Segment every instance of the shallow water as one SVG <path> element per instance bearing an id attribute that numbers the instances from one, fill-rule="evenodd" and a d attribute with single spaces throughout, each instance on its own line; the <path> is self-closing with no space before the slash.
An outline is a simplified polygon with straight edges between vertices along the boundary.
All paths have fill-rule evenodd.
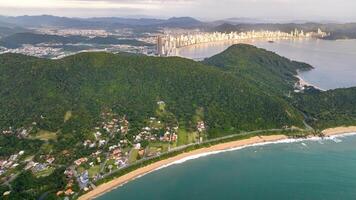
<path id="1" fill-rule="evenodd" d="M 356 195 L 356 136 L 349 136 L 330 140 L 301 141 L 293 143 L 270 144 L 262 146 L 255 146 L 233 151 L 229 151 L 202 157 L 177 164 L 155 171 L 128 183 L 98 198 L 100 200 L 127 199 L 145 199 L 149 200 L 162 199 L 174 200 L 183 199 L 189 200 L 202 199 L 210 200 L 217 199 L 324 199 L 355 199 Z"/>

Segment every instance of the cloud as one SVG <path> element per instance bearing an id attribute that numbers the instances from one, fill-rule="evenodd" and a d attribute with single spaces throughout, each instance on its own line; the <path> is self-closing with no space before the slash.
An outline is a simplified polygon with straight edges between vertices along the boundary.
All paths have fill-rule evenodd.
<path id="1" fill-rule="evenodd" d="M 5 15 L 34 14 L 49 14 L 86 17 L 95 16 L 114 16 L 143 15 L 167 17 L 176 16 L 190 16 L 205 19 L 215 19 L 233 17 L 266 18 L 271 19 L 305 19 L 309 20 L 316 19 L 356 19 L 356 14 L 354 11 L 356 4 L 356 0 L 254 0 L 0 0 L 0 14 Z"/>

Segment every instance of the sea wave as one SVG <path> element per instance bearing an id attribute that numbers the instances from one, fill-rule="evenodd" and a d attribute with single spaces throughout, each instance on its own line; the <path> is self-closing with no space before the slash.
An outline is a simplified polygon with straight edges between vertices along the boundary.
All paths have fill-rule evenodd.
<path id="1" fill-rule="evenodd" d="M 163 165 L 153 170 L 143 174 L 141 174 L 137 176 L 132 179 L 125 182 L 111 189 L 112 190 L 113 190 L 122 186 L 133 180 L 135 180 L 155 171 L 157 171 L 170 166 L 184 163 L 188 161 L 216 154 L 227 152 L 235 151 L 251 147 L 270 145 L 275 144 L 296 143 L 306 141 L 316 141 L 331 140 L 335 141 L 335 139 L 342 138 L 350 136 L 355 136 L 356 132 L 350 132 L 352 133 L 347 133 L 335 135 L 324 137 L 314 137 L 304 138 L 292 139 L 292 138 L 273 141 L 263 142 L 252 144 L 236 147 L 223 150 L 214 151 L 188 156 L 165 165 Z M 100 196 L 104 194 L 99 195 Z"/>
<path id="2" fill-rule="evenodd" d="M 324 137 L 316 137 L 300 138 L 296 139 L 292 138 L 285 139 L 274 141 L 263 142 L 252 144 L 236 147 L 230 148 L 228 149 L 209 152 L 193 155 L 180 159 L 168 164 L 162 166 L 152 171 L 156 171 L 173 165 L 180 164 L 181 164 L 187 161 L 196 159 L 212 155 L 226 152 L 235 151 L 251 147 L 262 146 L 274 144 L 275 144 L 296 143 L 306 141 L 316 141 L 331 140 L 336 142 L 340 142 L 343 141 L 338 138 L 342 138 L 350 136 L 355 136 L 356 132 L 350 132 L 352 133 L 347 133 L 335 135 Z"/>

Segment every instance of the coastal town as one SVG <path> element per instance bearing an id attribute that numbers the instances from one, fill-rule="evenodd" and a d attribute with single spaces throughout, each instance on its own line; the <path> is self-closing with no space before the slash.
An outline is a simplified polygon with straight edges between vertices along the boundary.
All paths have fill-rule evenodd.
<path id="1" fill-rule="evenodd" d="M 177 121 L 173 115 L 166 108 L 166 103 L 163 101 L 158 101 L 156 115 L 145 120 L 144 126 L 137 130 L 133 130 L 127 117 L 118 115 L 111 110 L 107 110 L 101 113 L 100 120 L 89 135 L 85 138 L 77 146 L 83 153 L 77 155 L 73 155 L 67 150 L 63 150 L 60 157 L 53 155 L 49 149 L 47 154 L 29 154 L 26 149 L 20 151 L 8 157 L 0 157 L 0 180 L 2 185 L 7 185 L 11 188 L 10 182 L 25 170 L 31 173 L 37 178 L 46 177 L 54 173 L 56 169 L 66 167 L 62 175 L 67 185 L 56 192 L 57 198 L 68 199 L 77 198 L 78 194 L 94 189 L 96 186 L 96 182 L 115 171 L 122 169 L 134 164 L 138 161 L 156 157 L 175 148 L 181 147 L 193 142 L 202 142 L 203 140 L 206 128 L 204 121 L 200 120 L 196 121 L 196 129 L 188 136 L 186 132 L 181 130 Z M 0 133 L 7 136 L 14 136 L 18 139 L 38 139 L 42 141 L 51 148 L 51 144 L 57 140 L 57 133 L 37 129 L 37 122 L 33 122 L 31 126 L 18 128 L 9 127 L 7 130 L 4 130 Z M 70 111 L 64 116 L 65 120 L 69 120 L 72 115 Z M 64 165 L 61 160 L 72 160 L 69 165 Z M 2 196 L 10 195 L 11 191 L 6 191 Z M 45 115 L 40 117 L 45 120 Z"/>
<path id="2" fill-rule="evenodd" d="M 34 43 L 30 41 L 15 47 L 7 47 L 3 46 L 1 40 L 5 38 L 0 38 L 0 54 L 7 53 L 16 53 L 43 58 L 58 59 L 81 52 L 91 52 L 102 51 L 114 53 L 122 52 L 135 53 L 149 55 L 154 55 L 156 51 L 154 45 L 156 41 L 156 36 L 151 33 L 147 33 L 137 34 L 133 33 L 131 29 L 125 28 L 117 29 L 108 31 L 103 29 L 86 29 L 74 28 L 62 29 L 51 27 L 45 27 L 41 28 L 35 28 L 31 29 L 28 37 L 34 36 L 33 41 L 40 40 L 41 37 L 46 38 L 46 37 L 53 38 L 62 38 L 63 41 L 70 40 L 70 38 L 79 39 L 79 41 L 67 43 L 49 40 L 45 42 Z M 118 40 L 127 41 L 132 40 L 142 42 L 142 45 L 132 44 L 117 44 L 108 42 L 100 43 L 95 43 L 98 39 L 109 40 Z M 80 39 L 84 39 L 86 38 L 95 42 L 80 41 Z"/>
<path id="3" fill-rule="evenodd" d="M 27 0 L 0 0 L 0 200 L 246 200 L 273 200 L 306 199 L 315 200 L 356 199 L 356 0 L 335 1 L 319 0 L 308 1 L 286 0 Z"/>
<path id="4" fill-rule="evenodd" d="M 43 36 L 58 36 L 66 38 L 73 37 L 79 38 L 84 37 L 92 39 L 99 38 L 107 39 L 110 38 L 119 38 L 125 40 L 135 40 L 143 42 L 148 45 L 113 44 L 74 43 L 64 44 L 65 43 L 52 42 L 33 44 L 24 44 L 15 48 L 8 48 L 1 46 L 1 37 L 0 40 L 0 54 L 7 53 L 17 53 L 44 58 L 58 59 L 81 52 L 88 52 L 103 51 L 115 53 L 122 52 L 141 54 L 152 56 L 177 56 L 179 48 L 194 45 L 206 43 L 230 41 L 238 43 L 253 39 L 263 39 L 269 41 L 275 40 L 292 39 L 323 38 L 330 34 L 322 31 L 320 28 L 314 32 L 306 32 L 302 30 L 295 29 L 289 33 L 280 31 L 259 31 L 237 32 L 207 32 L 197 29 L 175 29 L 165 28 L 156 33 L 152 33 L 146 32 L 139 35 L 135 34 L 131 29 L 127 28 L 117 29 L 109 31 L 101 29 L 62 29 L 45 27 L 41 28 L 33 29 L 34 33 L 40 34 Z"/>
<path id="5" fill-rule="evenodd" d="M 275 40 L 290 39 L 323 38 L 329 35 L 325 32 L 322 32 L 320 28 L 315 32 L 305 32 L 302 30 L 295 29 L 289 33 L 280 31 L 259 31 L 237 32 L 224 33 L 222 32 L 214 32 L 210 33 L 206 32 L 196 32 L 184 34 L 176 34 L 168 33 L 164 35 L 157 37 L 157 54 L 161 56 L 173 56 L 177 55 L 177 50 L 182 47 L 200 44 L 204 43 L 217 42 L 229 41 L 238 42 L 242 42 L 247 40 L 256 39 Z"/>

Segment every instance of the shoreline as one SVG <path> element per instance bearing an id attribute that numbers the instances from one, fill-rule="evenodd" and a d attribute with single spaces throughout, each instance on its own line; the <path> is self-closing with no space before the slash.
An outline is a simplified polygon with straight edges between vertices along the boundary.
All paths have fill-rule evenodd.
<path id="1" fill-rule="evenodd" d="M 323 134 L 327 137 L 341 135 L 349 133 L 356 132 L 356 126 L 339 126 L 341 127 L 330 128 L 323 130 L 322 133 Z"/>
<path id="2" fill-rule="evenodd" d="M 82 200 L 94 199 L 131 181 L 144 175 L 157 170 L 167 167 L 171 165 L 178 164 L 196 158 L 218 153 L 225 151 L 231 151 L 241 149 L 246 147 L 276 143 L 297 142 L 299 139 L 293 139 L 285 135 L 271 135 L 267 136 L 256 136 L 246 139 L 239 140 L 218 144 L 208 147 L 202 148 L 187 152 L 162 160 L 156 162 L 143 167 L 139 168 L 124 175 L 102 184 L 97 186 L 95 189 L 83 195 L 77 199 Z M 339 127 L 326 129 L 321 132 L 328 138 L 335 136 L 342 136 L 348 133 L 356 133 L 356 126 L 350 126 L 348 127 Z M 301 140 L 306 140 L 314 138 L 321 138 L 319 137 L 309 137 Z"/>
<path id="3" fill-rule="evenodd" d="M 300 71 L 296 72 L 299 74 L 295 76 L 298 80 L 299 84 L 304 87 L 306 86 L 313 87 L 316 89 L 320 90 L 321 91 L 326 91 L 326 90 L 319 87 L 304 80 L 301 76 Z"/>

